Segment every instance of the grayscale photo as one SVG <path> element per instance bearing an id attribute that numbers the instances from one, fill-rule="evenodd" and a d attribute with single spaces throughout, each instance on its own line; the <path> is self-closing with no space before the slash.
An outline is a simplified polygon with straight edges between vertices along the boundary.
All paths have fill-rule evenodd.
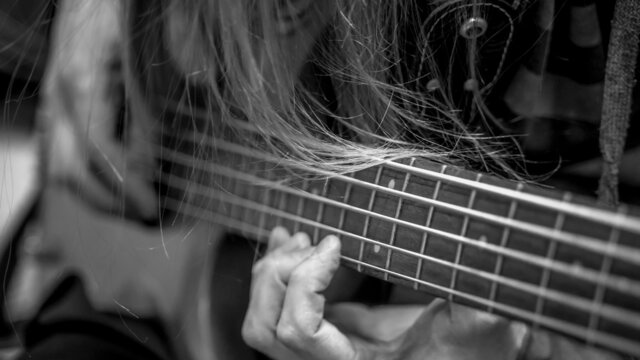
<path id="1" fill-rule="evenodd" d="M 83 359 L 208 360 L 640 360 L 640 0 L 0 0 L 0 302 L 0 360 Z"/>

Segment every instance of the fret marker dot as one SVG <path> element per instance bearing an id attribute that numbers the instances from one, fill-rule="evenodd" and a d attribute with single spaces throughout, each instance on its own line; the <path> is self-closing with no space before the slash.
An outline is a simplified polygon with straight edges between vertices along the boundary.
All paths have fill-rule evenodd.
<path id="1" fill-rule="evenodd" d="M 488 240 L 486 236 L 485 235 L 481 235 L 483 236 L 480 236 L 478 240 L 479 240 L 480 243 L 487 243 Z"/>
<path id="2" fill-rule="evenodd" d="M 393 179 L 391 179 L 388 184 L 388 188 L 393 189 L 394 189 L 395 185 L 395 180 Z"/>
<path id="3" fill-rule="evenodd" d="M 374 253 L 379 253 L 381 249 L 380 245 L 376 245 L 378 244 L 374 245 L 373 249 Z"/>

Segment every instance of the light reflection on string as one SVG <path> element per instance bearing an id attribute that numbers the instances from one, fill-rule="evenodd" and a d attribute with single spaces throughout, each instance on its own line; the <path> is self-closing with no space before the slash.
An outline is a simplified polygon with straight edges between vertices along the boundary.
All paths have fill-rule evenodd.
<path id="1" fill-rule="evenodd" d="M 613 246 L 593 238 L 551 229 L 541 226 L 514 220 L 510 218 L 494 215 L 433 199 L 425 198 L 410 194 L 343 175 L 334 177 L 346 182 L 355 184 L 392 195 L 396 195 L 415 201 L 420 201 L 425 204 L 453 211 L 457 213 L 487 221 L 494 221 L 508 228 L 528 232 L 541 237 L 565 243 L 598 254 L 603 254 L 607 257 L 625 261 L 640 266 L 640 250 L 617 244 Z M 228 168 L 219 164 L 205 163 L 210 171 L 206 171 L 204 164 L 199 169 L 202 174 L 213 175 L 214 167 L 217 175 L 224 173 L 226 177 L 231 177 L 245 181 L 251 179 L 255 184 L 274 188 L 341 208 L 347 207 L 352 211 L 381 219 L 423 232 L 429 232 L 455 241 L 466 242 L 478 247 L 477 242 L 465 237 L 413 223 L 393 218 L 306 192 L 284 186 L 281 181 L 277 182 L 268 180 L 249 174 Z M 196 166 L 193 159 L 179 152 L 175 152 L 171 161 L 190 167 Z M 495 247 L 493 244 L 483 243 L 483 249 L 487 250 Z M 545 266 L 549 259 L 543 258 L 536 265 Z M 624 281 L 622 287 L 624 291 L 628 284 Z M 525 258 L 517 257 L 521 260 L 530 261 Z M 635 294 L 640 295 L 640 284 L 637 293 Z M 170 148 L 165 150 L 171 152 Z"/>
<path id="2" fill-rule="evenodd" d="M 192 184 L 196 189 L 192 189 L 194 195 L 206 196 L 206 200 L 213 200 L 255 211 L 298 222 L 371 244 L 379 246 L 388 250 L 418 258 L 477 276 L 481 278 L 512 287 L 525 292 L 537 295 L 556 302 L 567 302 L 572 306 L 589 313 L 593 310 L 591 299 L 588 300 L 569 294 L 547 289 L 543 293 L 539 287 L 513 279 L 472 268 L 415 252 L 348 232 L 319 222 L 292 214 L 285 211 L 249 200 L 240 198 L 232 194 L 220 192 L 215 192 L 208 195 L 204 194 L 197 189 L 200 185 Z M 604 304 L 600 310 L 601 315 L 609 317 L 623 324 L 640 328 L 640 315 L 626 310 L 617 308 Z M 183 200 L 179 201 L 173 199 L 174 203 L 179 202 L 185 206 L 195 207 L 199 210 L 213 216 L 221 213 L 214 210 L 208 210 L 203 206 L 198 207 Z M 172 183 L 179 188 L 185 185 L 185 181 L 171 174 L 167 179 L 169 187 Z M 610 281 L 602 282 L 599 277 L 586 279 L 604 286 L 610 285 Z M 564 273 L 572 277 L 584 275 L 571 270 L 571 273 Z M 177 212 L 184 213 L 183 209 L 175 208 Z"/>
<path id="3" fill-rule="evenodd" d="M 543 315 L 538 314 L 477 296 L 452 289 L 408 276 L 342 255 L 342 259 L 346 262 L 356 266 L 365 268 L 380 272 L 436 290 L 462 298 L 482 306 L 489 307 L 520 319 L 528 321 L 536 321 L 541 325 L 553 330 L 587 341 L 591 344 L 609 346 L 624 352 L 635 354 L 640 354 L 640 346 L 632 341 L 594 329 L 570 323 Z M 176 200 L 172 198 L 166 198 L 166 208 L 171 209 L 178 209 L 182 215 L 216 224 L 238 232 L 246 236 L 251 236 L 264 241 L 269 235 L 269 231 L 226 216 L 210 209 L 192 205 L 181 200 Z M 254 207 L 247 205 L 250 210 L 262 212 L 269 210 L 270 215 L 276 215 L 278 210 L 257 203 Z M 403 250 L 380 242 L 380 245 L 394 251 Z M 364 241 L 371 242 L 373 241 L 353 234 L 346 235 Z M 464 267 L 449 262 L 449 266 L 458 266 L 461 271 L 467 271 Z M 640 324 L 637 319 L 633 319 L 629 322 L 636 327 Z M 427 257 L 427 260 L 442 263 L 439 259 Z M 322 227 L 331 228 L 322 224 L 315 224 Z M 332 229 L 336 233 L 340 233 L 339 229 Z M 504 283 L 509 287 L 514 284 Z M 229 199 L 228 203 L 232 204 L 232 200 Z M 313 219 L 308 221 L 314 223 Z M 309 220 L 301 218 L 300 220 Z"/>

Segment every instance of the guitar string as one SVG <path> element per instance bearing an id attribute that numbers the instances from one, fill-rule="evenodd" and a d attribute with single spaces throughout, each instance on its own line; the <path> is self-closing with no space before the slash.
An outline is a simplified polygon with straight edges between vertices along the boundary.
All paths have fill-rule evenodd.
<path id="1" fill-rule="evenodd" d="M 453 211 L 459 214 L 495 223 L 505 227 L 525 232 L 547 239 L 564 243 L 600 255 L 600 254 L 637 265 L 640 261 L 640 250 L 619 244 L 611 246 L 604 242 L 597 239 L 562 231 L 555 231 L 543 226 L 528 224 L 521 221 L 497 215 L 490 214 L 460 206 L 454 205 L 435 199 L 425 198 L 379 185 L 373 184 L 345 175 L 336 175 L 335 178 L 394 196 L 398 196 L 427 205 Z M 198 168 L 204 174 L 212 175 L 213 170 L 217 172 L 226 168 L 222 165 L 194 159 L 180 152 L 176 152 L 168 148 L 163 149 L 168 152 L 173 152 L 173 158 L 172 162 L 191 167 L 200 162 L 204 165 Z M 396 223 L 422 231 L 436 231 L 427 227 L 398 219 L 394 219 L 343 203 L 331 204 L 341 208 L 347 206 L 356 212 L 365 213 L 370 216 L 379 217 L 392 223 Z M 284 188 L 281 183 L 267 180 L 241 172 L 240 179 L 252 178 L 259 183 L 263 183 Z M 307 192 L 299 191 L 296 195 L 314 199 L 318 201 L 331 201 Z M 444 233 L 449 238 L 460 237 L 454 234 Z M 206 165 L 212 172 L 205 170 Z"/>
<path id="2" fill-rule="evenodd" d="M 468 182 L 463 186 L 482 191 L 501 189 L 502 193 L 494 195 L 504 198 L 503 194 L 511 192 L 520 196 L 511 198 L 521 202 L 534 201 L 536 206 L 546 207 L 571 216 L 584 218 L 590 221 L 628 231 L 640 235 L 640 219 L 626 215 L 626 207 L 621 207 L 619 212 L 610 212 L 546 198 L 520 191 L 502 188 L 437 172 L 438 176 L 433 176 L 435 180 L 453 183 Z M 395 196 L 399 196 L 412 201 L 429 205 L 436 204 L 441 207 L 464 215 L 468 215 L 498 224 L 503 226 L 516 227 L 520 230 L 560 241 L 569 241 L 567 232 L 554 232 L 543 226 L 531 224 L 514 219 L 509 219 L 502 216 L 479 211 L 422 197 L 353 178 L 345 175 L 326 172 L 317 169 L 317 175 L 327 176 L 356 184 L 371 189 Z M 220 150 L 281 165 L 282 160 L 269 154 L 259 152 L 219 139 L 214 139 L 216 142 L 215 147 Z M 572 234 L 573 238 L 579 238 L 579 245 L 598 253 L 608 249 L 597 239 L 582 235 Z M 618 256 L 633 262 L 640 257 L 640 250 L 623 245 L 617 246 Z M 181 152 L 167 148 L 162 150 L 172 151 L 177 158 L 181 156 L 189 162 L 189 166 L 193 166 L 199 162 Z M 394 162 L 383 164 L 390 167 L 405 166 L 404 172 L 412 169 L 420 177 L 419 168 L 412 167 Z M 212 165 L 208 161 L 200 160 L 201 164 L 200 170 L 204 170 Z M 561 208 L 554 209 L 552 203 L 559 203 Z M 289 164 L 295 168 L 295 164 Z"/>
<path id="3" fill-rule="evenodd" d="M 356 239 L 362 242 L 377 245 L 391 251 L 422 259 L 458 270 L 492 281 L 513 287 L 519 290 L 537 295 L 556 302 L 565 302 L 570 299 L 572 306 L 579 308 L 590 314 L 593 310 L 592 299 L 586 300 L 580 297 L 554 290 L 548 290 L 542 293 L 539 287 L 517 280 L 475 269 L 462 265 L 435 258 L 424 254 L 417 253 L 392 245 L 380 242 L 328 225 L 309 219 L 304 218 L 270 206 L 222 192 L 216 192 L 216 194 L 207 195 L 192 189 L 197 192 L 191 194 L 205 197 L 205 200 L 216 200 L 262 213 L 275 215 L 282 218 L 302 223 Z M 626 310 L 603 304 L 602 314 L 619 322 L 633 327 L 640 326 L 640 315 Z M 178 183 L 178 188 L 182 189 L 186 185 L 184 179 L 179 178 L 175 179 L 167 179 L 171 182 Z M 184 199 L 179 200 L 171 198 L 175 201 L 181 201 L 186 205 L 199 208 L 203 211 L 207 208 L 203 206 L 198 206 L 188 202 Z M 587 278 L 603 286 L 609 286 L 609 282 L 600 282 L 598 278 Z M 580 275 L 584 276 L 583 273 L 571 273 L 570 276 Z M 209 209 L 210 215 L 219 213 Z M 199 187 L 198 183 L 189 185 Z M 181 209 L 174 208 L 175 211 L 181 212 Z"/>
<path id="4" fill-rule="evenodd" d="M 521 203 L 526 203 L 557 212 L 563 212 L 569 215 L 586 219 L 596 223 L 599 223 L 635 233 L 640 235 L 640 219 L 627 216 L 624 211 L 615 212 L 572 203 L 565 202 L 499 186 L 478 182 L 453 175 L 446 174 L 400 163 L 401 162 L 380 159 L 379 163 L 385 165 L 392 169 L 404 171 L 431 179 L 443 181 L 492 194 L 505 199 L 515 200 Z M 198 132 L 202 141 L 198 146 L 217 146 L 233 145 L 243 150 L 247 150 L 239 145 Z M 259 134 L 259 130 L 253 125 L 239 119 L 228 122 L 228 126 L 235 129 Z M 250 156 L 277 163 L 284 161 L 270 154 L 254 151 Z M 183 115 L 195 118 L 210 118 L 211 114 L 204 114 L 200 109 L 189 109 L 189 113 Z M 174 132 L 167 134 L 161 130 L 161 135 L 168 135 L 179 140 L 193 141 L 193 139 L 182 137 L 177 137 L 178 133 Z M 324 176 L 335 176 L 335 173 L 317 171 Z M 178 110 L 184 106 L 173 104 L 174 108 Z M 287 164 L 297 168 L 295 163 Z M 625 208 L 624 204 L 621 209 Z"/>
<path id="5" fill-rule="evenodd" d="M 371 217 L 375 217 L 391 223 L 400 224 L 418 231 L 430 233 L 436 235 L 490 252 L 513 258 L 544 268 L 551 268 L 557 272 L 569 275 L 573 277 L 581 277 L 588 282 L 595 278 L 601 276 L 600 272 L 587 268 L 580 268 L 573 264 L 566 264 L 555 260 L 532 255 L 511 249 L 506 249 L 486 242 L 482 242 L 455 234 L 393 218 L 347 204 L 284 186 L 278 183 L 270 183 L 269 186 L 294 195 L 318 201 L 319 203 L 332 205 L 339 209 L 345 208 Z M 608 287 L 622 292 L 630 292 L 640 297 L 640 285 L 631 280 L 607 273 L 607 281 Z M 236 175 L 230 175 L 232 179 L 246 181 L 249 175 L 241 172 Z M 208 196 L 210 189 L 198 183 L 197 186 L 205 189 L 199 191 L 201 196 Z M 181 177 L 183 189 L 189 186 L 196 185 Z M 175 182 L 179 178 L 174 175 L 167 175 Z"/>
<path id="6" fill-rule="evenodd" d="M 594 220 L 598 221 L 608 217 L 595 216 L 591 216 Z M 396 162 L 392 162 L 388 164 L 390 167 L 399 165 L 400 167 L 404 166 L 403 164 L 395 163 Z M 560 209 L 556 211 L 564 211 L 570 213 L 576 209 L 572 208 L 570 209 Z M 615 224 L 618 223 L 622 223 L 624 222 L 619 220 L 621 219 L 613 219 L 615 220 L 609 223 Z M 418 170 L 419 173 L 422 169 L 415 169 L 412 168 L 408 169 L 404 169 L 410 171 L 414 171 Z M 517 200 L 522 200 L 525 202 L 530 199 L 524 198 L 526 199 L 519 199 Z M 518 194 L 514 194 L 519 197 L 523 195 L 519 192 Z M 545 206 L 547 204 L 538 204 L 541 206 Z M 637 229 L 636 227 L 632 226 L 631 228 L 633 229 Z M 428 173 L 430 174 L 426 174 L 427 176 L 431 176 L 432 174 Z M 511 191 L 510 189 L 506 189 L 507 191 Z M 533 198 L 535 204 L 535 202 L 536 198 Z M 577 213 L 579 214 L 577 215 L 585 215 L 583 214 Z M 607 213 L 611 215 L 615 213 Z M 193 113 L 189 115 L 193 116 Z M 587 217 L 589 217 L 589 214 L 587 214 Z M 363 264 L 366 266 L 369 264 Z M 381 269 L 382 272 L 385 269 Z M 635 351 L 639 351 L 636 348 Z M 608 218 L 611 219 L 610 215 Z M 235 122 L 238 123 L 242 123 L 240 122 Z M 465 180 L 467 179 L 463 179 L 461 180 Z M 502 195 L 504 194 L 499 194 Z M 528 195 L 530 194 L 525 194 Z"/>
<path id="7" fill-rule="evenodd" d="M 406 171 L 418 176 L 424 176 L 431 179 L 461 186 L 474 190 L 485 192 L 510 200 L 516 200 L 520 203 L 527 203 L 568 215 L 580 217 L 588 220 L 635 233 L 640 235 L 640 219 L 627 216 L 625 206 L 621 207 L 623 211 L 615 212 L 607 211 L 530 194 L 522 191 L 509 189 L 451 175 L 440 172 L 431 171 L 391 161 L 381 163 L 392 169 Z M 255 151 L 231 142 L 213 138 L 216 143 L 215 148 L 228 152 L 277 164 L 282 164 L 282 160 L 270 154 Z M 412 194 L 403 193 L 399 191 L 360 181 L 360 185 L 373 188 L 377 186 L 387 193 L 398 196 L 405 196 L 415 201 L 429 202 L 422 197 Z M 346 175 L 317 170 L 320 175 L 344 179 Z M 504 217 L 496 216 L 491 221 L 499 222 Z M 458 211 L 471 211 L 468 209 L 459 207 Z M 483 212 L 474 216 L 489 215 Z M 640 252 L 635 255 L 640 256 Z"/>
<path id="8" fill-rule="evenodd" d="M 556 319 L 546 315 L 537 315 L 533 312 L 521 309 L 460 291 L 435 284 L 370 264 L 356 259 L 341 255 L 342 260 L 357 266 L 380 272 L 436 290 L 462 298 L 481 306 L 490 307 L 509 315 L 528 321 L 536 321 L 541 325 L 553 330 L 561 332 L 581 339 L 589 344 L 608 346 L 627 353 L 640 354 L 640 346 L 634 342 L 622 337 L 598 330 Z M 167 208 L 172 208 L 185 216 L 217 224 L 263 241 L 269 236 L 269 231 L 251 225 L 205 208 L 186 203 L 182 200 L 173 198 L 165 198 Z M 588 333 L 597 336 L 587 337 Z M 256 209 L 249 209 L 255 211 L 261 211 Z"/>

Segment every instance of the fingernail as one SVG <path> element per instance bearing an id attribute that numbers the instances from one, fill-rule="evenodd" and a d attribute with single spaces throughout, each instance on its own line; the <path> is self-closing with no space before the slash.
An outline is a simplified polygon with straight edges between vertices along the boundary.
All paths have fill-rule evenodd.
<path id="1" fill-rule="evenodd" d="M 319 253 L 327 253 L 333 251 L 334 251 L 339 248 L 341 244 L 339 239 L 334 235 L 330 235 L 326 237 L 318 244 L 316 251 Z"/>

